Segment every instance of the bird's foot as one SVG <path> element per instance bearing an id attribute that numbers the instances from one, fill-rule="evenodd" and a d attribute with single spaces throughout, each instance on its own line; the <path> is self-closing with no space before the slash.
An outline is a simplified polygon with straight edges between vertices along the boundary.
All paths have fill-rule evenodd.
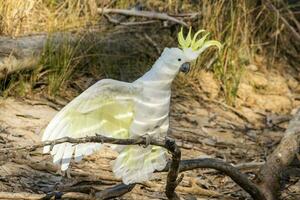
<path id="1" fill-rule="evenodd" d="M 71 178 L 72 178 L 71 175 L 71 169 L 69 168 L 65 171 L 61 171 L 63 170 L 59 169 L 58 174 L 59 174 L 64 177 Z"/>
<path id="2" fill-rule="evenodd" d="M 145 148 L 149 146 L 151 142 L 151 137 L 148 133 L 143 136 L 146 140 L 146 144 L 142 146 Z"/>

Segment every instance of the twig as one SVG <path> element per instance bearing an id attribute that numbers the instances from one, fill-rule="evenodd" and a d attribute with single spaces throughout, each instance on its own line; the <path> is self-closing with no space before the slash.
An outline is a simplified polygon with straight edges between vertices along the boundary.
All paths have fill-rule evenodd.
<path id="1" fill-rule="evenodd" d="M 113 0 L 109 2 L 105 7 L 106 8 L 108 8 L 117 2 L 117 0 Z"/>
<path id="2" fill-rule="evenodd" d="M 210 168 L 218 170 L 224 173 L 230 177 L 240 186 L 251 195 L 254 199 L 259 200 L 263 200 L 265 199 L 263 195 L 256 185 L 249 180 L 246 176 L 233 166 L 223 161 L 215 159 L 210 158 L 189 160 L 185 160 L 181 161 L 181 152 L 174 140 L 172 140 L 169 138 L 161 140 L 151 138 L 149 143 L 148 138 L 141 137 L 134 139 L 119 139 L 111 138 L 99 135 L 82 138 L 71 138 L 67 137 L 52 141 L 45 142 L 27 147 L 7 148 L 0 150 L 0 152 L 5 152 L 21 150 L 32 150 L 46 146 L 50 145 L 51 146 L 58 144 L 67 142 L 75 144 L 84 143 L 106 143 L 124 145 L 144 145 L 149 144 L 163 147 L 169 150 L 172 154 L 172 160 L 166 167 L 163 171 L 168 171 L 167 181 L 166 188 L 166 196 L 170 199 L 175 200 L 179 199 L 178 195 L 174 192 L 176 188 L 184 176 L 177 178 L 179 172 L 201 168 Z M 124 185 L 120 185 L 110 189 L 116 190 L 116 188 L 120 188 L 119 195 L 122 195 L 132 190 L 134 186 L 126 187 Z M 109 190 L 98 194 L 99 199 L 101 195 L 103 196 L 108 195 Z"/>
<path id="3" fill-rule="evenodd" d="M 245 163 L 241 163 L 234 165 L 233 166 L 238 169 L 241 170 L 245 170 L 255 168 L 261 167 L 264 163 L 265 165 L 265 162 L 249 162 Z"/>
<path id="4" fill-rule="evenodd" d="M 201 15 L 200 14 L 199 12 L 196 12 L 192 13 L 183 13 L 173 14 L 169 14 L 170 16 L 175 17 L 182 17 L 192 19 L 197 17 Z"/>
<path id="5" fill-rule="evenodd" d="M 178 200 L 180 199 L 178 195 L 176 194 L 175 190 L 176 188 L 182 180 L 183 176 L 179 177 L 181 178 L 177 178 L 178 176 L 180 163 L 181 157 L 181 152 L 174 140 L 167 139 L 165 145 L 168 150 L 172 153 L 172 159 L 170 163 L 167 178 L 167 182 L 166 184 L 165 193 L 169 200 Z"/>
<path id="6" fill-rule="evenodd" d="M 242 173 L 236 168 L 230 164 L 221 160 L 210 158 L 205 158 L 201 159 L 181 160 L 179 170 L 181 172 L 201 168 L 210 168 L 215 169 L 224 173 L 228 176 L 242 188 L 247 192 L 256 200 L 265 200 L 264 196 L 262 193 L 254 183 L 250 181 L 246 175 Z"/>
<path id="7" fill-rule="evenodd" d="M 134 188 L 136 184 L 132 184 L 126 185 L 122 183 L 112 187 L 104 190 L 95 194 L 97 200 L 102 200 L 109 199 L 121 196 L 129 192 Z"/>
<path id="8" fill-rule="evenodd" d="M 218 57 L 219 56 L 217 52 L 215 52 L 212 58 L 205 64 L 205 68 L 207 69 L 211 69 L 209 68 L 217 61 Z"/>
<path id="9" fill-rule="evenodd" d="M 276 7 L 268 0 L 267 1 L 268 5 L 266 6 L 268 7 L 272 10 L 276 12 L 276 13 L 280 18 L 282 21 L 287 27 L 291 32 L 297 39 L 299 42 L 300 40 L 300 35 L 289 23 L 280 13 Z"/>
<path id="10" fill-rule="evenodd" d="M 226 104 L 222 102 L 216 100 L 210 99 L 208 99 L 204 97 L 199 97 L 203 100 L 208 102 L 212 102 L 216 104 L 218 104 L 225 108 L 226 109 L 230 110 L 231 111 L 244 120 L 248 123 L 251 124 L 251 123 L 248 118 L 249 117 L 247 117 L 241 112 L 233 107 Z"/>
<path id="11" fill-rule="evenodd" d="M 56 199 L 76 199 L 87 200 L 91 200 L 91 196 L 86 194 L 75 192 L 69 192 L 64 194 L 59 198 Z"/>
<path id="12" fill-rule="evenodd" d="M 117 25 L 130 26 L 146 25 L 156 23 L 160 21 L 157 20 L 150 20 L 146 21 L 130 22 L 121 22 L 118 20 L 114 19 L 110 16 L 108 14 L 104 14 L 104 17 L 110 22 Z"/>
<path id="13" fill-rule="evenodd" d="M 153 40 L 152 39 L 147 33 L 144 33 L 143 35 L 146 40 L 154 47 L 158 55 L 160 55 L 162 51 L 161 50 L 158 44 Z"/>
<path id="14" fill-rule="evenodd" d="M 109 14 L 109 13 L 125 15 L 130 16 L 144 17 L 147 18 L 163 20 L 170 21 L 179 24 L 183 26 L 188 27 L 188 25 L 184 22 L 174 17 L 172 17 L 165 13 L 161 13 L 148 11 L 128 10 L 122 9 L 116 9 L 102 8 L 98 8 L 98 12 L 102 14 Z"/>
<path id="15" fill-rule="evenodd" d="M 245 171 L 252 170 L 256 169 L 260 167 L 264 164 L 266 163 L 264 162 L 248 162 L 246 163 L 232 164 L 232 166 L 241 171 Z M 205 174 L 214 173 L 216 173 L 216 170 L 214 169 L 210 169 L 212 170 L 205 170 Z"/>
<path id="16" fill-rule="evenodd" d="M 33 200 L 37 200 L 41 199 L 46 195 L 41 194 L 37 194 L 25 193 L 22 192 L 22 193 L 3 192 L 0 192 L 0 199 L 4 199 L 8 200 L 9 199 L 20 199 Z"/>
<path id="17" fill-rule="evenodd" d="M 181 157 L 181 153 L 180 150 L 176 144 L 175 141 L 168 138 L 164 141 L 151 138 L 149 144 L 163 147 L 169 150 L 172 154 L 172 160 L 163 171 L 168 171 L 167 183 L 166 188 L 166 194 L 169 199 L 179 199 L 178 195 L 175 193 L 175 189 L 180 182 L 181 178 L 177 179 L 179 171 L 181 172 L 198 168 L 212 168 L 220 171 L 231 177 L 231 178 L 254 198 L 258 200 L 264 199 L 258 189 L 245 175 L 238 171 L 239 170 L 227 163 L 219 160 L 209 158 L 201 159 L 190 160 L 180 161 Z M 124 145 L 143 145 L 148 144 L 147 138 L 141 137 L 134 139 L 119 139 L 111 138 L 99 135 L 82 138 L 71 138 L 67 137 L 52 141 L 49 141 L 27 147 L 7 148 L 0 150 L 0 152 L 5 152 L 21 150 L 32 150 L 46 146 L 50 145 L 51 146 L 58 144 L 67 142 L 75 144 L 84 143 L 106 143 Z"/>
<path id="18" fill-rule="evenodd" d="M 293 161 L 297 154 L 299 149 L 300 139 L 300 108 L 294 117 L 294 118 L 290 123 L 287 129 L 283 138 L 280 143 L 272 154 L 268 156 L 266 163 L 261 167 L 259 174 L 259 178 L 258 183 L 261 189 L 266 196 L 266 200 L 274 200 L 278 199 L 278 193 L 280 189 L 280 185 L 281 175 L 284 169 L 290 165 Z"/>
<path id="19" fill-rule="evenodd" d="M 105 143 L 123 145 L 143 145 L 148 144 L 148 139 L 144 137 L 140 137 L 135 139 L 119 139 L 108 137 L 107 137 L 100 135 L 96 135 L 94 136 L 89 136 L 82 138 L 78 138 L 64 137 L 56 140 L 43 142 L 42 143 L 29 146 L 18 147 L 14 148 L 6 148 L 0 149 L 0 153 L 14 151 L 25 150 L 32 151 L 38 148 L 41 148 L 45 146 L 53 146 L 57 144 L 66 143 L 78 144 L 85 143 Z M 151 138 L 150 144 L 153 145 L 158 146 L 165 147 L 165 142 L 162 140 L 158 140 Z"/>
<path id="20" fill-rule="evenodd" d="M 91 198 L 91 196 L 86 194 L 75 192 L 66 192 L 68 193 L 55 192 L 48 194 L 36 194 L 21 192 L 20 193 L 14 192 L 15 193 L 9 192 L 0 192 L 0 199 L 4 199 L 7 200 L 11 199 L 16 200 L 14 199 L 31 200 L 49 200 L 53 197 L 55 197 L 55 199 L 71 199 L 86 200 L 90 200 Z"/>
<path id="21" fill-rule="evenodd" d="M 292 116 L 288 115 L 284 115 L 280 116 L 272 114 L 271 115 L 267 115 L 266 118 L 266 124 L 268 128 L 271 128 L 278 125 L 279 124 L 289 121 L 292 119 Z"/>

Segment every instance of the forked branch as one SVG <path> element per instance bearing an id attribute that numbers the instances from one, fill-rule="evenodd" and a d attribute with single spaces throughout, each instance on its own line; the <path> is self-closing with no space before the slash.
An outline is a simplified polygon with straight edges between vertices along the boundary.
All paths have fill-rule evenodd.
<path id="1" fill-rule="evenodd" d="M 149 144 L 163 147 L 169 150 L 172 155 L 172 160 L 168 164 L 165 169 L 160 172 L 169 172 L 167 177 L 166 192 L 165 190 L 166 196 L 170 199 L 175 200 L 179 199 L 178 195 L 176 194 L 175 190 L 177 186 L 183 178 L 182 176 L 178 178 L 179 171 L 180 172 L 191 170 L 199 168 L 212 168 L 220 171 L 230 177 L 241 187 L 252 196 L 255 200 L 264 200 L 263 195 L 257 187 L 246 176 L 233 166 L 223 161 L 215 159 L 210 158 L 189 160 L 181 160 L 181 152 L 174 140 L 170 139 L 171 138 L 157 139 L 152 138 L 150 139 L 145 137 L 141 137 L 134 139 L 117 139 L 103 136 L 99 135 L 80 138 L 74 138 L 66 137 L 59 139 L 29 146 L 20 147 L 14 148 L 4 148 L 0 150 L 1 153 L 5 153 L 24 150 L 31 151 L 45 146 L 49 146 L 53 147 L 54 145 L 67 142 L 72 144 L 89 143 L 104 143 L 124 145 L 149 145 Z M 126 193 L 131 191 L 135 185 L 133 184 L 128 186 L 121 184 L 107 190 L 97 193 L 97 199 L 104 199 L 112 197 L 120 196 Z"/>

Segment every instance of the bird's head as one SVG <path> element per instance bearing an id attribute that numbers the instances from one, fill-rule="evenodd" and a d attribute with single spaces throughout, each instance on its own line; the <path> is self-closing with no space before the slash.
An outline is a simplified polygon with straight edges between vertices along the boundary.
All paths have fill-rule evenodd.
<path id="1" fill-rule="evenodd" d="M 183 34 L 183 28 L 178 34 L 178 38 L 179 48 L 166 48 L 163 53 L 164 59 L 164 60 L 167 64 L 175 67 L 179 67 L 179 71 L 186 73 L 190 70 L 190 62 L 196 60 L 202 52 L 203 52 L 208 48 L 212 46 L 215 46 L 220 50 L 222 46 L 221 43 L 215 40 L 207 40 L 209 33 L 205 33 L 205 30 L 200 30 L 195 33 L 192 37 L 191 29 L 190 27 L 188 34 L 185 38 Z M 203 34 L 205 34 L 200 38 L 197 38 L 202 34 Z"/>

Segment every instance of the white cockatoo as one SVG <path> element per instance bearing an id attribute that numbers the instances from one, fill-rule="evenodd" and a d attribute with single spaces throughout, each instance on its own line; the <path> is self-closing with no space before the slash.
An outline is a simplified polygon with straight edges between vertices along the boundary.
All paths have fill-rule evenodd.
<path id="1" fill-rule="evenodd" d="M 43 134 L 42 141 L 50 141 L 65 137 L 78 138 L 88 136 L 93 136 L 97 134 L 120 139 L 133 138 L 141 136 L 158 137 L 165 137 L 169 127 L 169 112 L 171 93 L 171 86 L 172 82 L 179 71 L 185 72 L 189 72 L 189 63 L 194 60 L 206 49 L 211 46 L 217 46 L 220 50 L 221 46 L 219 42 L 212 40 L 206 40 L 207 34 L 198 40 L 198 35 L 204 32 L 204 30 L 198 31 L 192 39 L 191 28 L 186 38 L 184 38 L 182 28 L 178 35 L 179 48 L 165 48 L 160 56 L 149 71 L 140 78 L 135 81 L 130 83 L 109 79 L 104 79 L 97 82 L 65 106 L 52 120 L 48 125 Z M 167 152 L 164 148 L 150 145 L 146 147 L 133 145 L 117 147 L 119 154 L 113 164 L 113 171 L 116 177 L 121 178 L 124 183 L 128 184 L 150 180 L 155 170 L 162 170 L 166 165 L 168 159 Z M 56 144 L 51 150 L 50 146 L 44 147 L 44 153 L 50 153 L 53 157 L 53 162 L 60 165 L 63 171 L 68 169 L 72 156 L 77 163 L 85 156 L 93 153 L 101 148 L 102 144 L 96 143 L 73 144 L 69 143 Z"/>

